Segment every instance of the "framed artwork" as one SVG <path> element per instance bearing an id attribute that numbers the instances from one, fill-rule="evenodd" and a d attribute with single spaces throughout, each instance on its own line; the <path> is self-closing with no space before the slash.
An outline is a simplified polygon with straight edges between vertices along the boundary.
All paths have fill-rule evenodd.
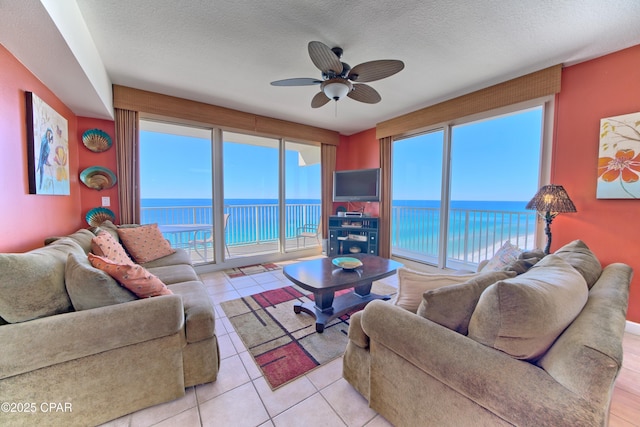
<path id="1" fill-rule="evenodd" d="M 598 166 L 597 199 L 640 199 L 640 113 L 629 114 L 601 119 L 600 128 L 600 137 Z"/>
<path id="2" fill-rule="evenodd" d="M 68 154 L 69 156 L 68 125 L 67 120 L 32 92 L 26 92 L 27 142 L 29 194 L 58 195 L 70 195 L 69 169 Z"/>

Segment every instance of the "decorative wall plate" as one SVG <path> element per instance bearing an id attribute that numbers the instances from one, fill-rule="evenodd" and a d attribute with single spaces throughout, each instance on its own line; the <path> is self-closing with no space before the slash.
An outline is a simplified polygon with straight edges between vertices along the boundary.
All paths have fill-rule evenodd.
<path id="1" fill-rule="evenodd" d="M 101 166 L 94 166 L 85 169 L 80 174 L 80 179 L 87 187 L 98 190 L 108 189 L 114 186 L 117 181 L 116 175 L 109 169 Z"/>
<path id="2" fill-rule="evenodd" d="M 107 220 L 114 222 L 115 220 L 115 216 L 113 212 L 109 209 L 102 207 L 97 207 L 92 209 L 87 213 L 85 218 L 87 223 L 92 227 L 96 227 L 100 225 Z"/>
<path id="3" fill-rule="evenodd" d="M 112 145 L 112 141 L 110 136 L 105 132 L 99 129 L 91 129 L 84 132 L 82 136 L 83 144 L 90 150 L 94 152 L 103 152 L 109 149 Z"/>

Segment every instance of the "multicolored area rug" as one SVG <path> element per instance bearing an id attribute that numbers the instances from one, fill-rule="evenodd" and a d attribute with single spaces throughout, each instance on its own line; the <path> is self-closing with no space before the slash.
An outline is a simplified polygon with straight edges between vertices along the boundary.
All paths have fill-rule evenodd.
<path id="1" fill-rule="evenodd" d="M 272 263 L 266 263 L 264 264 L 259 264 L 240 267 L 228 269 L 223 271 L 225 275 L 230 278 L 234 278 L 260 273 L 281 269 L 282 267 L 276 264 Z"/>
<path id="2" fill-rule="evenodd" d="M 322 335 L 315 331 L 315 318 L 305 313 L 295 314 L 293 310 L 294 303 L 313 301 L 313 294 L 305 295 L 292 286 L 281 288 L 221 303 L 221 305 L 229 320 L 263 373 L 265 378 L 273 390 L 291 381 L 317 367 L 333 360 L 344 353 L 348 340 L 347 336 L 350 316 L 353 312 L 335 319 L 326 325 Z M 397 292 L 396 288 L 375 282 L 371 292 L 391 295 Z M 352 288 L 336 294 L 352 292 Z"/>

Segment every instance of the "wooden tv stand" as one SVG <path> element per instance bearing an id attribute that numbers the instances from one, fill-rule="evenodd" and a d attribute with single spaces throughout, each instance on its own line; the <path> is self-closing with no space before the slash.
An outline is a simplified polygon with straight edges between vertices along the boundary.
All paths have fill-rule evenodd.
<path id="1" fill-rule="evenodd" d="M 328 252 L 328 256 L 348 255 L 360 253 L 378 255 L 378 240 L 379 218 L 366 216 L 358 217 L 330 216 L 328 227 L 329 231 Z"/>

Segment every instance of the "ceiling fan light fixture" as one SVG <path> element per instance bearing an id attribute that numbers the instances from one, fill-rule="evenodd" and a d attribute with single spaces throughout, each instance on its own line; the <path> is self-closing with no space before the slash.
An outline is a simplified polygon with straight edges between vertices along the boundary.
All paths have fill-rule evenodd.
<path id="1" fill-rule="evenodd" d="M 330 99 L 337 101 L 347 95 L 353 88 L 352 84 L 348 80 L 339 78 L 335 78 L 323 82 L 321 88 L 325 95 Z"/>

